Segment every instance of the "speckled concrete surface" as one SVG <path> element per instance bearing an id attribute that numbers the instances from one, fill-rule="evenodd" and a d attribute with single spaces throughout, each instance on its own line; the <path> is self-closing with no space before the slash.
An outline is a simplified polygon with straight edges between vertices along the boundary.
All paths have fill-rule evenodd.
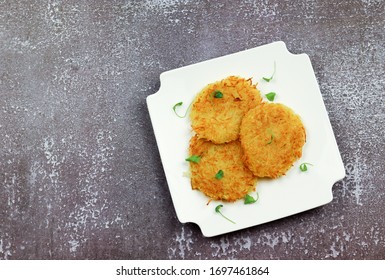
<path id="1" fill-rule="evenodd" d="M 225 1 L 155 0 L 133 1 L 22 1 L 0 0 L 0 259 L 356 259 L 385 259 L 385 154 L 384 150 L 385 126 L 385 9 L 383 0 L 311 1 L 287 1 L 269 0 Z M 282 39 L 292 53 L 307 53 L 311 58 L 348 175 L 333 187 L 334 200 L 325 206 L 275 222 L 212 238 L 204 238 L 196 224 L 180 224 L 176 217 L 161 164 L 145 101 L 147 96 L 157 91 L 161 72 L 200 61 L 254 47 Z"/>

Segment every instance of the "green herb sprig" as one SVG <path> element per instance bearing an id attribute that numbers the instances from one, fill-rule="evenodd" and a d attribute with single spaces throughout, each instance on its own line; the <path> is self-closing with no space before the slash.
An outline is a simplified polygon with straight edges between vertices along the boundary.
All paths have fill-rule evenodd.
<path id="1" fill-rule="evenodd" d="M 308 165 L 312 165 L 310 166 L 314 165 L 310 163 L 302 163 L 299 167 L 299 168 L 302 172 L 306 172 L 308 169 Z"/>
<path id="2" fill-rule="evenodd" d="M 215 91 L 214 92 L 214 98 L 223 98 L 223 93 L 221 91 L 217 90 Z"/>
<path id="3" fill-rule="evenodd" d="M 259 199 L 259 195 L 257 192 L 257 197 L 255 198 L 248 194 L 246 194 L 246 196 L 244 198 L 244 204 L 252 204 L 258 201 Z"/>
<path id="4" fill-rule="evenodd" d="M 183 102 L 182 101 L 177 103 L 172 107 L 174 108 L 172 108 L 175 114 L 180 118 L 184 118 L 186 117 L 191 106 L 192 102 L 189 105 L 185 113 L 186 114 L 181 115 L 177 112 L 177 108 L 183 105 Z"/>
<path id="5" fill-rule="evenodd" d="M 276 94 L 275 92 L 270 92 L 266 94 L 265 93 L 266 98 L 270 101 L 274 101 Z"/>
<path id="6" fill-rule="evenodd" d="M 273 78 L 275 74 L 276 70 L 276 63 L 274 60 L 274 66 L 273 75 L 272 73 L 271 77 L 268 78 L 266 77 L 261 78 L 267 82 L 270 82 Z"/>
<path id="7" fill-rule="evenodd" d="M 223 206 L 222 204 L 219 205 L 215 207 L 215 212 L 219 213 L 221 216 L 230 222 L 234 224 L 235 224 L 235 222 L 231 220 L 224 215 L 222 214 L 221 209 Z"/>
<path id="8" fill-rule="evenodd" d="M 199 163 L 199 162 L 201 158 L 200 156 L 196 155 L 192 155 L 187 158 L 185 160 L 190 162 Z"/>
<path id="9" fill-rule="evenodd" d="M 215 177 L 217 179 L 222 179 L 224 177 L 224 173 L 223 170 L 219 170 L 216 174 Z"/>

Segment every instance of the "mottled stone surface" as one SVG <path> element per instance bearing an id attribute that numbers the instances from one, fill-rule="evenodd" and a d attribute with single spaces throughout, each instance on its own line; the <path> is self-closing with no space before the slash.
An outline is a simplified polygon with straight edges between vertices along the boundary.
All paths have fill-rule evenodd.
<path id="1" fill-rule="evenodd" d="M 322 0 L 280 1 L 276 0 L 218 1 L 168 0 L 120 1 L 81 1 L 77 0 L 23 1 L 0 0 L 0 259 L 357 259 L 385 259 L 385 131 L 385 9 L 383 0 L 352 0 L 342 1 Z M 146 97 L 158 90 L 160 72 L 271 42 L 282 39 L 292 53 L 307 53 L 311 58 L 348 176 L 333 187 L 334 200 L 325 206 L 278 221 L 213 238 L 204 238 L 196 224 L 179 224 L 174 211 L 145 102 Z"/>

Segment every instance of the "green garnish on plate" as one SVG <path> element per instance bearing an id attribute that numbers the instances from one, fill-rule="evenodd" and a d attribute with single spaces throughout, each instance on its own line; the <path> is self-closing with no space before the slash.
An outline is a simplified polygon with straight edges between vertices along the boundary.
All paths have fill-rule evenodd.
<path id="1" fill-rule="evenodd" d="M 217 90 L 215 91 L 214 92 L 214 98 L 223 98 L 223 93 L 221 91 Z"/>
<path id="2" fill-rule="evenodd" d="M 221 216 L 230 222 L 234 224 L 235 224 L 235 222 L 231 220 L 222 214 L 221 209 L 223 206 L 222 204 L 219 205 L 215 207 L 215 212 L 219 213 Z"/>
<path id="3" fill-rule="evenodd" d="M 270 101 L 274 101 L 276 94 L 275 92 L 270 92 L 266 94 L 265 93 L 266 98 Z"/>
<path id="4" fill-rule="evenodd" d="M 259 197 L 259 195 L 257 192 L 257 197 L 255 198 L 248 194 L 246 194 L 246 196 L 244 198 L 244 204 L 252 204 L 258 201 Z"/>
<path id="5" fill-rule="evenodd" d="M 307 165 L 308 166 L 309 165 L 313 165 L 310 163 L 302 163 L 299 167 L 299 168 L 302 172 L 306 172 L 308 169 Z"/>
<path id="6" fill-rule="evenodd" d="M 263 77 L 263 80 L 267 81 L 265 82 L 270 82 L 273 78 L 275 74 L 276 70 L 276 63 L 274 60 L 274 68 L 273 73 L 270 78 Z"/>
<path id="7" fill-rule="evenodd" d="M 185 160 L 190 162 L 199 163 L 199 162 L 201 158 L 200 156 L 196 155 L 191 155 L 191 156 L 185 159 Z"/>
<path id="8" fill-rule="evenodd" d="M 215 178 L 218 179 L 222 179 L 224 175 L 224 174 L 223 170 L 220 170 L 216 173 Z"/>
<path id="9" fill-rule="evenodd" d="M 191 102 L 187 109 L 184 115 L 180 115 L 177 111 L 177 108 L 183 105 L 183 102 L 179 102 L 175 104 L 172 108 L 175 114 L 180 118 L 184 118 L 186 117 L 188 112 L 190 108 L 192 103 Z"/>

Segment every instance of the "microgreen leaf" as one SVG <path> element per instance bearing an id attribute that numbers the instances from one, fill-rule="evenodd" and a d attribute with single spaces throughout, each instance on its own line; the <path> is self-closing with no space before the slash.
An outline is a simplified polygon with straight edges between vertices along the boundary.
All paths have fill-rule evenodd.
<path id="1" fill-rule="evenodd" d="M 272 78 L 271 77 L 269 78 L 263 77 L 263 81 L 264 80 L 268 82 L 270 82 L 270 81 Z"/>
<path id="2" fill-rule="evenodd" d="M 214 92 L 214 98 L 223 98 L 223 93 L 221 91 L 217 90 Z"/>
<path id="3" fill-rule="evenodd" d="M 270 92 L 266 94 L 265 93 L 266 98 L 270 101 L 274 101 L 276 94 L 275 92 Z"/>
<path id="4" fill-rule="evenodd" d="M 176 115 L 180 117 L 176 111 L 176 108 L 182 105 L 183 103 L 184 102 L 180 102 L 176 103 L 173 107 L 173 111 L 174 111 Z"/>
<path id="5" fill-rule="evenodd" d="M 182 103 L 184 102 L 179 102 L 175 104 L 172 109 L 173 109 L 174 113 L 180 118 L 184 118 L 186 117 L 188 112 L 190 108 L 192 103 L 191 102 L 187 109 L 184 115 L 182 115 L 178 114 L 178 113 L 176 109 L 184 104 Z"/>
<path id="6" fill-rule="evenodd" d="M 215 211 L 215 212 L 220 213 L 220 209 L 224 206 L 220 204 L 221 205 L 216 206 Z"/>
<path id="7" fill-rule="evenodd" d="M 235 222 L 231 220 L 222 214 L 221 209 L 223 206 L 222 204 L 219 205 L 215 207 L 215 212 L 219 213 L 222 217 L 234 224 L 235 224 Z"/>
<path id="8" fill-rule="evenodd" d="M 275 74 L 276 70 L 276 63 L 274 60 L 274 66 L 273 75 L 272 73 L 271 77 L 267 78 L 265 77 L 261 78 L 267 82 L 270 82 L 273 78 Z"/>
<path id="9" fill-rule="evenodd" d="M 310 163 L 302 163 L 299 167 L 302 172 L 306 172 L 308 169 L 307 165 L 313 165 Z"/>
<path id="10" fill-rule="evenodd" d="M 257 202 L 259 198 L 259 194 L 257 192 L 257 197 L 256 199 L 250 195 L 248 194 L 247 193 L 244 199 L 244 204 L 251 204 Z"/>
<path id="11" fill-rule="evenodd" d="M 191 155 L 191 156 L 185 159 L 185 160 L 190 162 L 199 163 L 199 162 L 201 158 L 200 156 L 196 155 Z"/>
<path id="12" fill-rule="evenodd" d="M 218 179 L 222 179 L 224 175 L 224 174 L 223 170 L 220 170 L 216 173 L 215 178 Z"/>

